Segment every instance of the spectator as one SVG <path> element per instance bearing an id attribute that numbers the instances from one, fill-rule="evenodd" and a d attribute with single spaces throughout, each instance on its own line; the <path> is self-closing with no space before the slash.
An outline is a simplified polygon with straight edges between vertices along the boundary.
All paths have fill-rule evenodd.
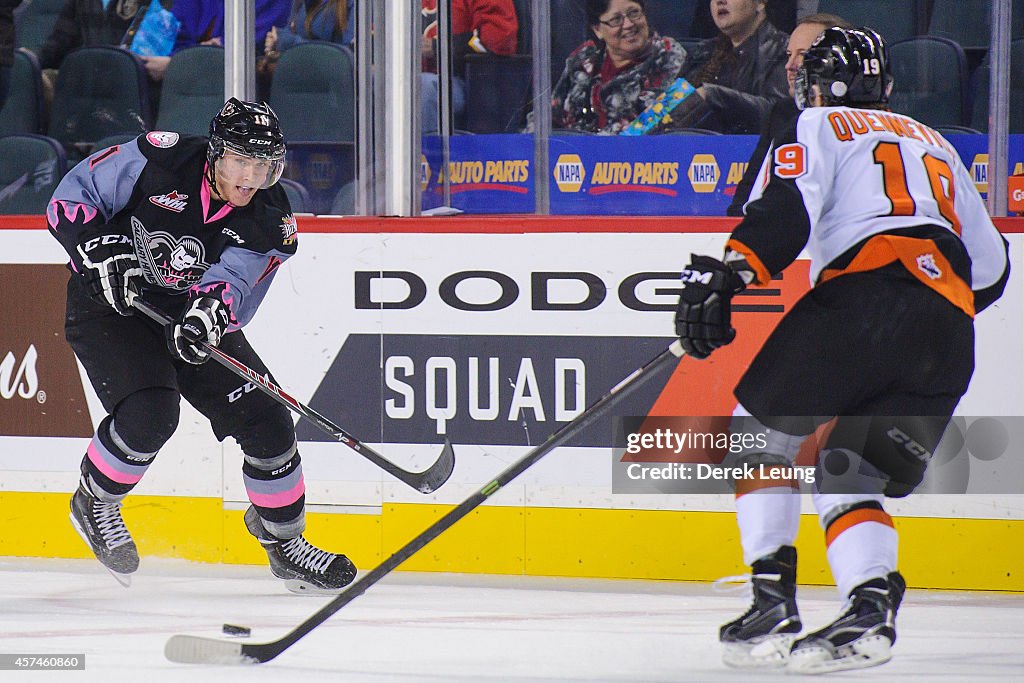
<path id="1" fill-rule="evenodd" d="M 264 55 L 256 62 L 257 89 L 263 98 L 268 100 L 272 78 L 278 60 L 282 52 L 298 44 L 313 41 L 327 41 L 351 47 L 354 37 L 354 4 L 352 0 L 346 0 L 346 10 L 338 11 L 342 0 L 294 0 L 290 16 L 285 23 L 280 24 L 281 30 L 276 25 L 271 27 L 264 40 Z"/>
<path id="2" fill-rule="evenodd" d="M 224 3 L 220 0 L 174 0 L 172 11 L 181 23 L 172 55 L 186 48 L 198 45 L 222 45 L 224 32 Z M 255 0 L 255 50 L 257 55 L 262 55 L 267 36 L 274 26 L 284 24 L 288 15 L 289 7 L 289 0 Z M 160 82 L 163 78 L 171 57 L 143 57 L 148 74 L 154 82 Z"/>
<path id="3" fill-rule="evenodd" d="M 516 53 L 518 22 L 512 0 L 452 0 L 450 18 L 453 61 L 451 82 L 452 90 L 452 110 L 457 122 L 461 119 L 465 109 L 464 59 L 469 54 L 484 54 L 511 55 Z M 439 85 L 437 71 L 435 42 L 438 36 L 437 11 L 437 0 L 422 0 L 423 34 L 421 48 L 422 61 L 421 88 L 421 105 L 423 134 L 437 134 L 439 127 Z"/>
<path id="4" fill-rule="evenodd" d="M 265 56 L 283 52 L 297 44 L 314 40 L 334 42 L 346 46 L 351 46 L 354 36 L 354 1 L 346 0 L 344 11 L 338 11 L 343 0 L 295 0 L 288 21 L 280 26 L 280 30 L 275 26 L 268 32 L 265 41 Z"/>
<path id="5" fill-rule="evenodd" d="M 603 134 L 618 134 L 655 100 L 677 77 L 686 60 L 686 51 L 674 38 L 661 37 L 652 31 L 646 17 L 644 0 L 588 0 L 586 4 L 587 22 L 595 37 L 579 46 L 566 61 L 566 67 L 554 87 L 552 97 L 553 128 L 564 128 Z"/>
<path id="6" fill-rule="evenodd" d="M 783 123 L 795 115 L 796 105 L 794 99 L 796 74 L 803 61 L 803 54 L 821 32 L 830 27 L 837 26 L 846 29 L 854 28 L 851 24 L 837 15 L 823 13 L 806 16 L 799 20 L 789 39 L 787 50 L 786 72 L 790 97 L 779 101 L 774 105 L 754 152 L 749 161 L 743 177 L 737 186 L 734 198 L 726 213 L 731 216 L 743 216 L 743 210 L 770 146 Z"/>
<path id="7" fill-rule="evenodd" d="M 43 69 L 58 69 L 67 53 L 79 47 L 99 45 L 119 45 L 128 28 L 140 7 L 148 4 L 147 0 L 98 0 L 67 0 L 62 9 L 48 38 L 39 50 L 38 58 Z"/>
<path id="8" fill-rule="evenodd" d="M 0 109 L 4 105 L 9 87 L 11 70 L 14 60 L 15 36 L 15 27 L 13 15 L 14 9 L 20 4 L 21 0 L 0 0 Z"/>
<path id="9" fill-rule="evenodd" d="M 725 133 L 752 134 L 759 133 L 774 101 L 786 97 L 786 52 L 787 36 L 766 20 L 766 0 L 710 0 L 713 19 L 720 32 L 718 36 L 704 41 L 694 49 L 685 68 L 686 79 L 698 87 L 696 95 L 692 96 L 673 113 L 674 124 L 681 127 L 697 126 Z"/>
<path id="10" fill-rule="evenodd" d="M 798 19 L 817 12 L 818 0 L 770 0 L 767 4 L 766 10 L 767 18 L 774 26 L 785 33 L 789 33 L 794 29 Z M 713 13 L 708 4 L 697 3 L 693 15 L 690 31 L 690 36 L 694 38 L 707 38 L 714 37 L 718 30 L 712 17 Z"/>

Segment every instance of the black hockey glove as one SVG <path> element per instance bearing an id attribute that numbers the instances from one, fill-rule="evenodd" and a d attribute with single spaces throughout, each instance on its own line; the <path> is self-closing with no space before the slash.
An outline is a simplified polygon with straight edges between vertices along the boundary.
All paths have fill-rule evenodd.
<path id="1" fill-rule="evenodd" d="M 735 331 L 731 324 L 731 298 L 746 287 L 744 280 L 732 267 L 713 257 L 691 255 L 691 262 L 682 273 L 683 289 L 681 293 L 676 315 L 676 332 L 688 356 L 700 359 L 708 357 L 715 349 L 731 342 L 735 337 Z"/>
<path id="2" fill-rule="evenodd" d="M 85 278 L 88 295 L 99 303 L 111 306 L 119 315 L 128 316 L 132 314 L 132 302 L 139 292 L 143 275 L 130 237 L 122 234 L 105 234 L 92 237 L 81 242 L 77 247 L 78 258 L 74 259 L 77 270 Z"/>
<path id="3" fill-rule="evenodd" d="M 199 365 L 207 362 L 210 354 L 199 346 L 200 341 L 214 347 L 218 345 L 226 330 L 230 317 L 228 309 L 221 300 L 211 297 L 200 297 L 191 301 L 190 305 L 181 315 L 175 323 L 167 327 L 168 345 L 172 355 L 190 364 Z"/>

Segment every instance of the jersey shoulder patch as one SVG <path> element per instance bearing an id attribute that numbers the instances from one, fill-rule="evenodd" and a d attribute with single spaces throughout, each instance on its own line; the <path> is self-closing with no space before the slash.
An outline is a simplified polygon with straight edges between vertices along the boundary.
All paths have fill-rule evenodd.
<path id="1" fill-rule="evenodd" d="M 179 134 L 175 132 L 163 131 L 150 131 L 145 137 L 148 143 L 155 147 L 163 149 L 170 148 L 177 144 L 180 138 Z"/>
<path id="2" fill-rule="evenodd" d="M 175 168 L 187 165 L 189 161 L 197 157 L 204 159 L 207 143 L 206 138 L 200 136 L 182 135 L 172 132 L 154 131 L 140 136 L 138 140 L 139 149 L 149 160 L 162 167 Z"/>
<path id="3" fill-rule="evenodd" d="M 243 245 L 250 250 L 264 253 L 272 251 L 278 251 L 289 255 L 294 254 L 297 248 L 298 228 L 296 219 L 291 210 L 284 192 L 279 185 L 258 192 L 251 204 L 238 214 L 233 222 L 229 216 L 229 228 L 244 240 Z"/>

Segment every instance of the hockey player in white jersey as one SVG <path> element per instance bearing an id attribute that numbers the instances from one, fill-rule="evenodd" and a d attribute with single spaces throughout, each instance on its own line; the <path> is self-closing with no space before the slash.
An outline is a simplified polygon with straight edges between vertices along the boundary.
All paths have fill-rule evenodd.
<path id="1" fill-rule="evenodd" d="M 737 385 L 733 430 L 767 433 L 768 447 L 740 454 L 743 462 L 790 466 L 802 441 L 820 425 L 835 420 L 820 457 L 813 499 L 824 531 L 829 565 L 845 605 L 835 622 L 803 636 L 796 600 L 796 549 L 800 496 L 788 483 L 753 482 L 737 489 L 737 514 L 745 563 L 752 565 L 753 603 L 747 613 L 720 628 L 724 661 L 732 666 L 784 666 L 797 672 L 812 673 L 873 666 L 889 660 L 896 637 L 895 618 L 906 584 L 897 570 L 897 534 L 883 504 L 886 496 L 907 496 L 921 481 L 929 458 L 970 381 L 974 365 L 974 316 L 999 298 L 1009 275 L 1007 244 L 995 228 L 957 153 L 937 132 L 908 117 L 888 112 L 886 105 L 892 85 L 886 46 L 875 30 L 827 28 L 805 54 L 795 85 L 798 110 L 789 128 L 775 137 L 739 224 L 728 240 L 723 260 L 696 254 L 685 270 L 675 329 L 689 355 L 703 359 L 736 336 L 729 317 L 731 297 L 751 285 L 764 285 L 807 249 L 813 287 L 781 320 Z M 858 474 L 833 487 L 821 461 L 839 453 Z"/>

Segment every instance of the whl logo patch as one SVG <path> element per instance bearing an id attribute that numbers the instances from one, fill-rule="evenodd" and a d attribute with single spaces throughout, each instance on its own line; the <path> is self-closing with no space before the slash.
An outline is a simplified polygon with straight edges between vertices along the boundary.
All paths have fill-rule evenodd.
<path id="1" fill-rule="evenodd" d="M 158 206 L 172 211 L 178 213 L 184 210 L 187 206 L 188 195 L 184 194 L 179 194 L 176 190 L 172 190 L 170 193 L 149 197 L 149 201 Z"/>

